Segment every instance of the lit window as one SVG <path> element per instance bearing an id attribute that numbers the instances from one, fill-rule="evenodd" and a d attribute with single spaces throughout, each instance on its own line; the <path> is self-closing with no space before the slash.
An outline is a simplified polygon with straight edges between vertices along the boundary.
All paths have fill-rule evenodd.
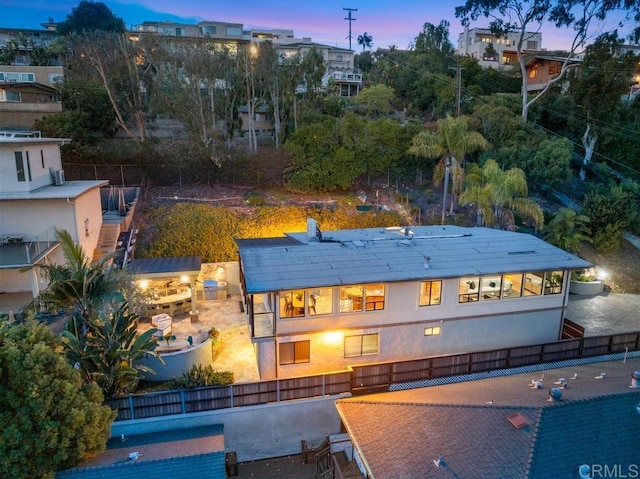
<path id="1" fill-rule="evenodd" d="M 545 282 L 544 293 L 545 295 L 554 294 L 560 294 L 562 291 L 562 287 L 564 275 L 564 271 L 549 271 L 545 273 Z"/>
<path id="2" fill-rule="evenodd" d="M 431 336 L 440 335 L 441 333 L 441 328 L 440 326 L 437 326 L 433 327 L 429 327 L 425 328 L 424 333 L 425 336 Z"/>
<path id="3" fill-rule="evenodd" d="M 344 358 L 370 355 L 374 355 L 379 353 L 379 334 L 375 333 L 376 334 L 368 334 L 344 337 Z"/>
<path id="4" fill-rule="evenodd" d="M 481 279 L 481 292 L 480 299 L 487 300 L 500 299 L 501 295 L 502 285 L 502 276 L 483 276 Z"/>
<path id="5" fill-rule="evenodd" d="M 479 297 L 479 277 L 464 277 L 459 279 L 459 302 L 463 302 L 478 301 Z"/>
<path id="6" fill-rule="evenodd" d="M 503 298 L 515 298 L 522 296 L 523 274 L 504 274 Z"/>
<path id="7" fill-rule="evenodd" d="M 379 283 L 377 284 L 369 284 L 365 285 L 365 309 L 368 311 L 383 310 L 385 305 L 385 288 L 384 284 Z"/>
<path id="8" fill-rule="evenodd" d="M 284 365 L 302 363 L 310 363 L 310 343 L 309 339 L 304 341 L 300 341 L 284 343 L 279 343 L 279 364 Z"/>
<path id="9" fill-rule="evenodd" d="M 525 279 L 524 296 L 541 295 L 542 293 L 542 289 L 543 279 L 544 273 L 525 273 Z"/>
<path id="10" fill-rule="evenodd" d="M 442 282 L 438 280 L 439 281 L 424 281 L 420 283 L 420 287 L 419 306 L 426 306 L 439 305 L 441 302 L 441 294 Z"/>

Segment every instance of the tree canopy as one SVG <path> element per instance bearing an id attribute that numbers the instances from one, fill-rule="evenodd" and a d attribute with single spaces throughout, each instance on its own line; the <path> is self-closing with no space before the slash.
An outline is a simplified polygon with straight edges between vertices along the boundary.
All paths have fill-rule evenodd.
<path id="1" fill-rule="evenodd" d="M 76 465 L 86 453 L 103 450 L 110 435 L 110 427 L 116 413 L 103 404 L 103 396 L 96 384 L 83 384 L 80 374 L 71 366 L 60 352 L 60 343 L 48 327 L 33 321 L 18 325 L 0 322 L 0 416 L 0 476 L 9 478 L 41 478 L 58 470 Z"/>
<path id="2" fill-rule="evenodd" d="M 67 15 L 66 20 L 57 24 L 56 31 L 62 35 L 67 35 L 71 33 L 80 33 L 98 30 L 108 32 L 124 33 L 126 30 L 125 22 L 120 18 L 114 15 L 107 5 L 101 2 L 95 2 L 87 0 L 81 0 L 77 6 L 73 8 L 71 13 Z"/>

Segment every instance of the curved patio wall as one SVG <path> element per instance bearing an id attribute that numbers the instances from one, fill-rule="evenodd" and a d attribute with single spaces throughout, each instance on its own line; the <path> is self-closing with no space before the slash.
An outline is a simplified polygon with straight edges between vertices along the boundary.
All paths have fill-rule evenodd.
<path id="1" fill-rule="evenodd" d="M 183 372 L 190 370 L 193 365 L 200 364 L 204 366 L 209 365 L 213 365 L 213 357 L 212 352 L 211 339 L 208 339 L 203 342 L 190 348 L 176 352 L 160 354 L 166 364 L 163 365 L 158 358 L 148 356 L 138 362 L 139 364 L 144 365 L 156 371 L 156 374 L 145 374 L 145 380 L 157 382 L 168 381 L 181 376 Z"/>
<path id="2" fill-rule="evenodd" d="M 604 283 L 601 281 L 578 281 L 570 280 L 570 293 L 580 295 L 596 295 L 600 294 L 603 290 Z"/>

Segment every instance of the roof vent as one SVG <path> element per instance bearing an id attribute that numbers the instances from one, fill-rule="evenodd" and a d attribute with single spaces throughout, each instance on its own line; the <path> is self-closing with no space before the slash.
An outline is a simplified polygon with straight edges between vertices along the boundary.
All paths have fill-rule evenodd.
<path id="1" fill-rule="evenodd" d="M 528 425 L 529 421 L 522 414 L 518 412 L 507 417 L 507 419 L 515 428 L 520 429 Z"/>
<path id="2" fill-rule="evenodd" d="M 562 390 L 559 388 L 551 388 L 549 391 L 549 397 L 548 401 L 553 402 L 557 402 L 561 400 L 562 396 Z"/>
<path id="3" fill-rule="evenodd" d="M 65 179 L 64 170 L 60 169 L 56 169 L 54 175 L 54 179 L 55 185 L 60 186 L 64 184 L 65 183 Z"/>

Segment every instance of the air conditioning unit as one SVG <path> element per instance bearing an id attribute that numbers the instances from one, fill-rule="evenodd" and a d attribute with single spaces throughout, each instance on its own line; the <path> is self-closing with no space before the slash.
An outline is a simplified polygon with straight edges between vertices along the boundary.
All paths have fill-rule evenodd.
<path id="1" fill-rule="evenodd" d="M 54 180 L 55 178 L 55 185 L 59 186 L 64 184 L 65 182 L 64 170 L 62 169 L 57 169 L 59 170 L 55 170 L 55 175 Z"/>

